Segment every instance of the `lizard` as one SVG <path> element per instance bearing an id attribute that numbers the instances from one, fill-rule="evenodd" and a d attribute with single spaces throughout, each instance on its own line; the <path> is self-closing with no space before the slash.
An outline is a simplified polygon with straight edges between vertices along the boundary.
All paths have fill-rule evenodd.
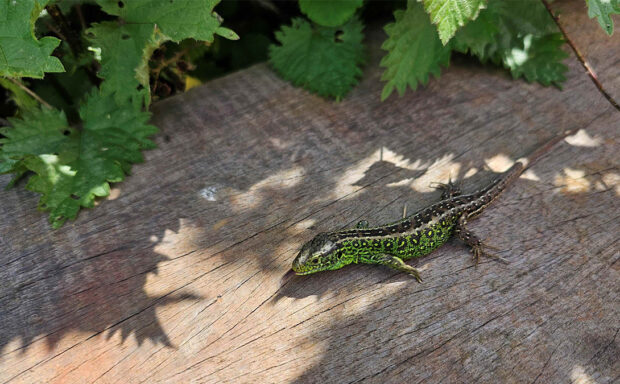
<path id="1" fill-rule="evenodd" d="M 322 271 L 339 269 L 347 265 L 360 263 L 386 266 L 413 276 L 418 282 L 422 282 L 419 271 L 403 261 L 427 255 L 445 243 L 451 236 L 455 235 L 471 248 L 475 265 L 483 255 L 503 262 L 507 260 L 487 251 L 495 248 L 485 243 L 467 228 L 468 221 L 477 216 L 488 206 L 529 167 L 559 141 L 563 140 L 570 132 L 567 132 L 550 140 L 527 157 L 517 160 L 513 165 L 484 188 L 469 194 L 462 194 L 459 186 L 449 181 L 445 183 L 436 183 L 438 189 L 442 190 L 441 201 L 433 204 L 395 222 L 371 228 L 366 220 L 360 221 L 355 228 L 320 233 L 302 246 L 292 265 L 292 270 L 298 275 L 307 275 Z"/>

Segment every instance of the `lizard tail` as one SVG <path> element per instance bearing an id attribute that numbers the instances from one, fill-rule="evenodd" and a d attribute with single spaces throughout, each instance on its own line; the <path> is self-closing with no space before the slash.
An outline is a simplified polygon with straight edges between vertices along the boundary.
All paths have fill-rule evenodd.
<path id="1" fill-rule="evenodd" d="M 562 134 L 555 136 L 537 148 L 526 157 L 516 160 L 523 164 L 523 171 L 529 168 L 541 158 L 548 153 L 557 144 L 562 141 L 567 137 L 573 135 L 577 130 L 576 128 L 571 130 L 566 131 Z"/>
<path id="2" fill-rule="evenodd" d="M 517 160 L 512 166 L 493 182 L 491 186 L 486 190 L 493 193 L 498 194 L 520 176 L 523 172 L 529 168 L 537 161 L 545 155 L 557 144 L 562 141 L 567 137 L 575 133 L 576 129 L 572 129 L 574 130 L 566 131 L 562 135 L 555 136 L 537 148 L 526 157 Z"/>

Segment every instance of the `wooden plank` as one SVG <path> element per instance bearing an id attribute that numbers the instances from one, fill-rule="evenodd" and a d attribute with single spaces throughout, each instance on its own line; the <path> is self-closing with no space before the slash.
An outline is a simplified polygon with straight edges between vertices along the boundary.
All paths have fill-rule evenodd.
<path id="1" fill-rule="evenodd" d="M 147 163 L 135 167 L 132 176 L 95 209 L 81 213 L 78 220 L 52 232 L 44 215 L 34 211 L 37 197 L 21 188 L 0 192 L 0 378 L 2 382 L 206 382 L 513 382 L 564 382 L 590 379 L 598 383 L 612 383 L 618 376 L 618 239 L 619 151 L 618 114 L 598 92 L 574 58 L 568 61 L 570 72 L 563 91 L 512 80 L 502 71 L 494 72 L 464 63 L 454 65 L 424 89 L 381 103 L 377 43 L 362 83 L 341 103 L 329 102 L 286 84 L 262 64 L 154 105 L 154 122 L 163 130 L 157 137 L 159 148 L 146 153 Z M 474 230 L 499 248 L 511 265 L 485 261 L 474 269 L 466 249 L 456 240 L 415 264 L 423 272 L 424 284 L 385 269 L 361 265 L 302 278 L 286 275 L 298 247 L 318 232 L 353 224 L 363 217 L 376 224 L 400 217 L 405 202 L 410 212 L 439 199 L 428 183 L 458 176 L 468 191 L 484 185 L 498 168 L 508 161 L 522 156 L 550 137 L 572 129 L 583 129 L 549 154 L 474 223 Z"/>
<path id="2" fill-rule="evenodd" d="M 555 1 L 549 5 L 559 17 L 559 21 L 570 39 L 581 53 L 585 60 L 607 92 L 616 102 L 620 104 L 620 58 L 618 54 L 620 47 L 620 15 L 611 15 L 616 30 L 612 36 L 608 36 L 599 25 L 596 19 L 588 19 L 588 10 L 585 1 L 569 0 L 563 1 Z"/>

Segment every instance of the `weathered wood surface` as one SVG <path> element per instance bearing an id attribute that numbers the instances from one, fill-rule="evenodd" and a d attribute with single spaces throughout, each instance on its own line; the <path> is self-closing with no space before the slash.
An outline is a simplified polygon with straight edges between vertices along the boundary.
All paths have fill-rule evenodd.
<path id="1" fill-rule="evenodd" d="M 617 32 L 620 27 L 620 15 L 611 15 L 616 32 L 611 37 L 606 34 L 595 19 L 588 19 L 586 1 L 564 1 L 551 2 L 551 7 L 559 17 L 559 21 L 568 36 L 579 50 L 587 63 L 603 86 L 606 92 L 620 105 L 620 57 L 618 53 L 620 49 L 620 36 Z"/>
<path id="2" fill-rule="evenodd" d="M 506 74 L 465 63 L 455 64 L 424 89 L 381 103 L 377 49 L 361 84 L 341 103 L 328 102 L 284 83 L 264 65 L 257 65 L 155 105 L 154 123 L 163 129 L 156 139 L 160 148 L 147 152 L 147 163 L 135 167 L 132 177 L 117 186 L 112 198 L 57 231 L 51 231 L 44 215 L 33 210 L 38 198 L 21 188 L 0 192 L 0 382 L 128 383 L 133 382 L 359 382 L 573 382 L 612 383 L 620 374 L 618 274 L 620 114 L 602 97 L 573 56 L 567 62 L 571 69 L 563 91 L 509 79 Z M 428 183 L 458 175 L 467 191 L 483 186 L 504 163 L 522 156 L 550 137 L 570 129 L 583 129 L 539 162 L 475 222 L 472 229 L 500 248 L 509 265 L 486 261 L 474 269 L 466 249 L 455 240 L 416 264 L 423 272 L 424 284 L 386 269 L 358 266 L 302 278 L 285 275 L 299 246 L 318 232 L 352 224 L 364 217 L 375 224 L 399 218 L 405 203 L 409 212 L 439 199 Z"/>

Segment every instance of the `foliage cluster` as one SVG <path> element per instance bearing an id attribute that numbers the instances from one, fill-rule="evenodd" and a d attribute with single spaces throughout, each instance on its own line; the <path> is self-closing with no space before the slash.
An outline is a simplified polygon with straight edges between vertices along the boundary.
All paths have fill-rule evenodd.
<path id="1" fill-rule="evenodd" d="M 41 195 L 39 208 L 50 212 L 50 221 L 54 228 L 75 217 L 81 208 L 93 206 L 96 198 L 109 195 L 110 183 L 121 181 L 130 172 L 132 164 L 142 161 L 142 150 L 155 146 L 149 138 L 157 131 L 148 121 L 151 102 L 232 70 L 269 58 L 274 69 L 289 81 L 327 98 L 342 99 L 359 81 L 365 61 L 364 24 L 380 20 L 382 11 L 393 12 L 393 20 L 384 27 L 387 37 L 382 46 L 386 53 L 382 60 L 384 88 L 380 98 L 385 99 L 396 90 L 399 94 L 427 83 L 430 75 L 438 76 L 455 52 L 506 68 L 513 77 L 559 87 L 565 78 L 563 39 L 541 0 L 416 0 L 385 2 L 354 0 L 301 0 L 297 3 L 264 0 L 251 2 L 207 0 L 0 0 L 0 86 L 12 103 L 1 106 L 0 130 L 0 172 L 13 174 L 11 185 L 24 176 L 29 176 L 26 188 Z M 620 0 L 586 0 L 589 18 L 596 18 L 607 34 L 613 34 L 613 22 L 610 15 L 620 13 Z M 215 6 L 227 20 L 243 19 L 231 29 L 222 26 L 223 18 L 214 11 Z"/>

